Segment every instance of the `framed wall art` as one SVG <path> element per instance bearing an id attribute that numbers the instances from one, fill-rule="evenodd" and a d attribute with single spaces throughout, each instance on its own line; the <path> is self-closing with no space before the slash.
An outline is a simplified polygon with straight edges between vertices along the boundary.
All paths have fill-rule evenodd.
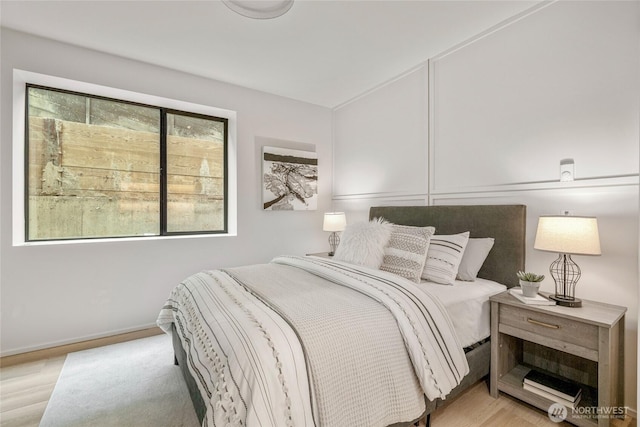
<path id="1" fill-rule="evenodd" d="M 317 210 L 318 193 L 317 189 L 318 167 L 317 154 L 314 152 L 267 146 L 264 146 L 262 151 L 263 169 L 263 188 L 262 192 L 263 210 Z"/>

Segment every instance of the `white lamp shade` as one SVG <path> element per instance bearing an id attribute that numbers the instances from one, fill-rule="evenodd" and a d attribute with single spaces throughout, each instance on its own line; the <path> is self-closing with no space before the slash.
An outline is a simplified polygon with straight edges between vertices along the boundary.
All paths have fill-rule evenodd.
<path id="1" fill-rule="evenodd" d="M 596 217 L 563 216 L 541 216 L 539 219 L 535 241 L 534 248 L 540 250 L 567 254 L 586 255 L 600 255 L 601 253 L 597 221 Z"/>
<path id="2" fill-rule="evenodd" d="M 330 212 L 324 214 L 323 231 L 329 231 L 333 232 L 342 231 L 346 228 L 346 217 L 344 212 Z"/>

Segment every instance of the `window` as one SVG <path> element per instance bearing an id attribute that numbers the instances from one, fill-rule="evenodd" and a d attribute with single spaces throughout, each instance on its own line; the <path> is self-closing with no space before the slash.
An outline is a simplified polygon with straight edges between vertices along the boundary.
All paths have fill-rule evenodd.
<path id="1" fill-rule="evenodd" d="M 229 224 L 228 118 L 186 111 L 27 83 L 25 98 L 26 105 L 25 240 L 30 241 L 217 233 L 227 233 Z"/>

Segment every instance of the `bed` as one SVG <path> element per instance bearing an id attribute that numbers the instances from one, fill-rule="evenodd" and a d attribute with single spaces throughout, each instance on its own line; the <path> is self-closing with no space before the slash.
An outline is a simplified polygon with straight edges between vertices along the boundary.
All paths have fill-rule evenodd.
<path id="1" fill-rule="evenodd" d="M 169 298 L 158 319 L 158 325 L 173 336 L 176 362 L 182 370 L 198 417 L 204 425 L 341 425 L 411 425 L 434 411 L 437 407 L 488 375 L 490 360 L 488 297 L 518 283 L 514 272 L 524 269 L 526 208 L 522 205 L 473 205 L 460 206 L 372 207 L 369 219 L 383 218 L 393 224 L 415 228 L 435 227 L 435 236 L 468 232 L 471 239 L 494 238 L 493 245 L 473 282 L 456 281 L 451 286 L 429 285 L 420 280 L 416 284 L 392 273 L 346 262 L 312 257 L 278 257 L 268 264 L 197 273 L 179 285 Z M 463 296 L 469 294 L 477 293 L 472 299 L 473 311 Z M 209 316 L 218 316 L 214 321 L 189 320 Z M 471 324 L 485 324 L 472 332 Z"/>

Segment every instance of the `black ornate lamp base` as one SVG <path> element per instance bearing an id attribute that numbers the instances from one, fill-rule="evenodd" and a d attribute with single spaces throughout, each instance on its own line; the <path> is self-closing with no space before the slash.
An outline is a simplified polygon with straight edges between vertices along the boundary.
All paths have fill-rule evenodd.
<path id="1" fill-rule="evenodd" d="M 571 258 L 571 254 L 560 253 L 557 259 L 550 265 L 550 272 L 555 284 L 555 294 L 549 296 L 549 298 L 555 301 L 557 305 L 569 307 L 582 307 L 582 300 L 575 298 L 575 288 L 578 281 L 581 276 L 581 271 L 579 267 Z"/>
<path id="2" fill-rule="evenodd" d="M 572 297 L 566 297 L 562 295 L 556 295 L 558 294 L 554 295 L 550 295 L 549 298 L 552 300 L 556 301 L 556 304 L 561 306 L 572 307 L 581 307 L 583 302 L 579 299 Z"/>
<path id="3" fill-rule="evenodd" d="M 329 256 L 333 256 L 335 253 L 336 249 L 340 242 L 340 238 L 336 232 L 332 232 L 329 237 L 330 250 L 328 253 Z"/>

